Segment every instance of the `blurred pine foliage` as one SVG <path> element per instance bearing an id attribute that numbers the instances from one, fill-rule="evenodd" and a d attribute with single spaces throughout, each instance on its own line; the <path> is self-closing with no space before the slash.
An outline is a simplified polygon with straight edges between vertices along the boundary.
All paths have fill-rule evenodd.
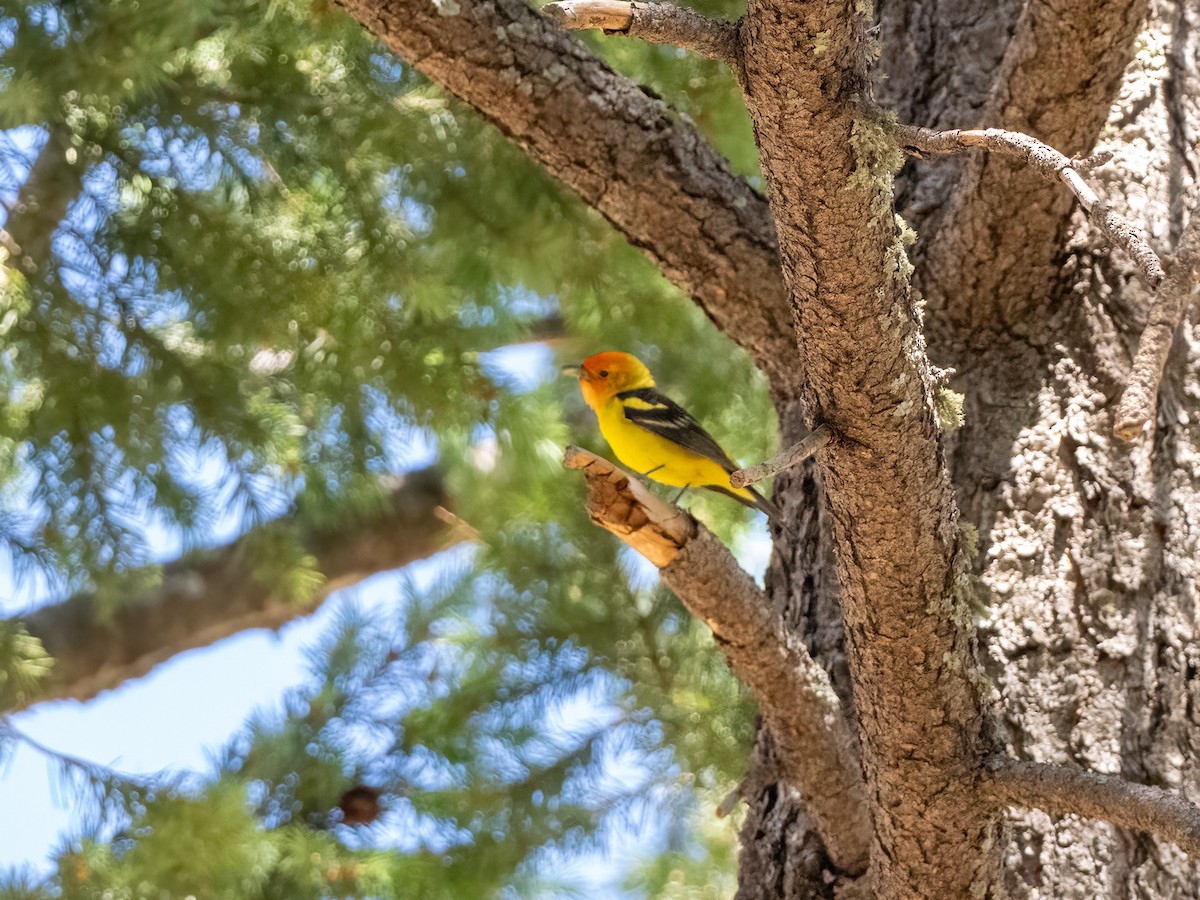
<path id="1" fill-rule="evenodd" d="M 4 6 L 0 19 L 0 182 L 11 248 L 0 299 L 0 537 L 19 574 L 45 579 L 59 596 L 85 588 L 118 605 L 155 577 L 147 555 L 148 531 L 201 547 L 231 525 L 242 532 L 298 507 L 307 521 L 328 525 L 382 500 L 381 476 L 410 466 L 419 447 L 434 447 L 463 519 L 481 534 L 468 567 L 450 566 L 434 589 L 400 591 L 389 618 L 348 617 L 313 658 L 311 683 L 286 701 L 286 714 L 250 723 L 205 776 L 183 783 L 133 784 L 103 771 L 72 772 L 99 790 L 94 827 L 64 845 L 50 883 L 12 876 L 0 897 L 516 897 L 570 894 L 569 860 L 613 847 L 622 833 L 653 834 L 650 845 L 613 863 L 631 896 L 726 896 L 732 891 L 734 826 L 710 811 L 742 774 L 753 712 L 702 628 L 584 516 L 581 484 L 558 464 L 568 440 L 604 450 L 574 386 L 555 377 L 557 366 L 602 349 L 629 349 L 743 461 L 767 456 L 776 437 L 766 389 L 745 357 L 610 228 L 460 105 L 426 83 L 321 0 L 67 0 Z M 589 38 L 618 68 L 663 94 L 752 178 L 757 164 L 748 122 L 728 71 L 669 48 Z M 252 545 L 256 576 L 302 599 L 322 579 L 291 528 L 278 526 Z M 44 661 L 12 625 L 4 625 L 0 694 L 36 676 Z M 752 524 L 743 508 L 718 498 L 693 497 L 692 508 L 735 544 Z M 379 792 L 374 821 L 347 825 L 338 803 L 360 784 Z M 530 378 L 504 364 L 512 347 L 538 340 L 547 348 Z M 703 11 L 735 17 L 740 10 L 716 1 Z"/>

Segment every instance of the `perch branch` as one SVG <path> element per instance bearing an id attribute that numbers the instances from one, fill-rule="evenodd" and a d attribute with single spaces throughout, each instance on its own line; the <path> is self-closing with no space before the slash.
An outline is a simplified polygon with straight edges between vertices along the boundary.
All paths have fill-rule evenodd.
<path id="1" fill-rule="evenodd" d="M 843 710 L 826 672 L 771 614 L 765 596 L 724 545 L 688 514 L 652 495 L 636 478 L 589 452 L 572 447 L 567 449 L 563 466 L 584 471 L 588 490 L 587 508 L 591 519 L 639 551 L 661 569 L 662 577 L 692 614 L 708 623 L 733 672 L 753 693 L 778 745 L 786 778 L 800 793 L 837 867 L 853 875 L 865 871 L 869 856 L 871 830 L 858 750 Z"/>
<path id="2" fill-rule="evenodd" d="M 594 523 L 610 531 L 661 569 L 671 563 L 695 532 L 698 523 L 689 515 L 652 494 L 643 483 L 607 461 L 589 452 L 576 447 L 568 447 L 564 456 L 564 467 L 584 471 L 586 478 L 588 493 L 587 509 Z"/>
<path id="3" fill-rule="evenodd" d="M 693 11 L 670 3 L 624 2 L 617 0 L 563 0 L 550 3 L 541 8 L 541 14 L 562 27 L 571 30 L 599 29 L 610 34 L 621 34 L 658 44 L 670 44 L 734 66 L 737 56 L 737 34 L 736 25 L 707 18 Z"/>
<path id="4" fill-rule="evenodd" d="M 1023 160 L 1047 180 L 1059 180 L 1070 189 L 1093 224 L 1115 245 L 1123 249 L 1134 261 L 1152 288 L 1157 288 L 1164 278 L 1162 264 L 1155 253 L 1127 222 L 1104 203 L 1080 172 L 1097 165 L 1093 157 L 1077 163 L 1060 152 L 1025 134 L 995 129 L 937 131 L 910 125 L 896 124 L 891 127 L 904 152 L 920 158 L 958 153 L 973 149 L 984 149 Z"/>
<path id="5" fill-rule="evenodd" d="M 735 471 L 730 476 L 730 483 L 735 488 L 740 488 L 760 482 L 786 469 L 799 464 L 830 443 L 834 436 L 833 429 L 827 424 L 822 424 L 798 442 L 775 456 L 757 465 Z"/>
<path id="6" fill-rule="evenodd" d="M 1114 434 L 1126 441 L 1133 441 L 1153 419 L 1163 371 L 1173 338 L 1187 309 L 1189 300 L 1200 278 L 1200 211 L 1193 214 L 1187 228 L 1181 238 L 1169 274 L 1160 287 L 1149 315 L 1149 321 L 1141 335 L 1125 391 L 1116 408 Z"/>
<path id="7" fill-rule="evenodd" d="M 992 766 L 983 779 L 983 788 L 991 799 L 1003 805 L 1025 808 L 1036 808 L 1055 815 L 1073 814 L 1108 822 L 1121 827 L 1142 831 L 1172 842 L 1190 854 L 1200 854 L 1200 807 L 1174 792 L 1157 787 L 1133 783 L 1116 776 L 1093 773 L 1051 764 L 1002 760 Z"/>

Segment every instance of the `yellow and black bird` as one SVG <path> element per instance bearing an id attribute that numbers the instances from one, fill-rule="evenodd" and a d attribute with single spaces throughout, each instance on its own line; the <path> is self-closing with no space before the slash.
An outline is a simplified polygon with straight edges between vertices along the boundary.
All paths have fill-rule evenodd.
<path id="1" fill-rule="evenodd" d="M 578 372 L 583 399 L 597 414 L 602 434 L 619 460 L 642 475 L 664 484 L 682 488 L 701 487 L 729 496 L 747 506 L 764 512 L 772 522 L 783 522 L 780 509 L 751 487 L 733 488 L 728 475 L 740 468 L 690 413 L 659 391 L 648 368 L 632 354 L 609 350 L 591 356 L 580 365 Z"/>

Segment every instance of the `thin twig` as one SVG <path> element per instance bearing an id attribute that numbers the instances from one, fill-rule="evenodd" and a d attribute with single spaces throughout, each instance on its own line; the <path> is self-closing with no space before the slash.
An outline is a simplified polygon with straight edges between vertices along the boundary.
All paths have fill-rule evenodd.
<path id="1" fill-rule="evenodd" d="M 728 817 L 737 807 L 743 798 L 742 784 L 739 784 L 724 797 L 715 810 L 715 815 L 719 820 Z"/>
<path id="2" fill-rule="evenodd" d="M 1095 160 L 1100 154 L 1077 163 L 1058 151 L 1025 134 L 995 129 L 937 131 L 910 125 L 894 124 L 890 127 L 905 153 L 918 157 L 954 154 L 973 149 L 984 149 L 1024 160 L 1047 180 L 1059 180 L 1074 193 L 1091 222 L 1115 245 L 1122 248 L 1134 261 L 1152 288 L 1157 288 L 1165 276 L 1161 261 L 1130 224 L 1106 206 L 1080 172 L 1097 164 Z"/>
<path id="3" fill-rule="evenodd" d="M 1087 172 L 1104 165 L 1111 161 L 1114 157 L 1114 152 L 1110 150 L 1101 150 L 1086 157 L 1076 158 L 1072 160 L 1072 167 L 1081 172 Z"/>
<path id="4" fill-rule="evenodd" d="M 993 801 L 1008 806 L 1039 809 L 1054 815 L 1072 814 L 1108 822 L 1122 827 L 1146 832 L 1156 837 L 1170 841 L 1191 854 L 1200 854 L 1200 808 L 1175 792 L 1158 787 L 1133 783 L 1116 776 L 1093 773 L 1053 764 L 1000 760 L 991 765 L 982 780 L 982 788 Z"/>
<path id="5" fill-rule="evenodd" d="M 1124 441 L 1133 441 L 1153 420 L 1163 371 L 1173 338 L 1187 309 L 1189 301 L 1200 278 L 1200 211 L 1193 214 L 1179 242 L 1169 274 L 1159 289 L 1149 315 L 1149 321 L 1141 335 L 1125 391 L 1116 407 L 1114 433 Z"/>
<path id="6" fill-rule="evenodd" d="M 670 44 L 733 65 L 737 57 L 737 33 L 735 24 L 710 19 L 693 11 L 670 3 L 624 2 L 617 0 L 564 0 L 544 5 L 539 12 L 565 29 L 576 30 L 598 29 L 610 34 L 621 34 L 659 44 Z"/>
<path id="7" fill-rule="evenodd" d="M 757 483 L 778 473 L 799 464 L 830 443 L 834 436 L 834 430 L 827 424 L 822 424 L 798 442 L 775 456 L 759 464 L 733 472 L 730 476 L 730 482 L 733 487 L 740 488 Z"/>

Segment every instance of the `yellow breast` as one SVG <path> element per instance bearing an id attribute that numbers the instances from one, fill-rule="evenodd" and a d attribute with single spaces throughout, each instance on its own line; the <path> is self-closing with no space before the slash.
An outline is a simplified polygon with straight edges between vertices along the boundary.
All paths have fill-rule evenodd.
<path id="1" fill-rule="evenodd" d="M 614 399 L 597 409 L 598 420 L 603 436 L 620 462 L 637 473 L 673 487 L 717 485 L 729 490 L 728 473 L 717 463 L 677 445 L 630 422 L 626 417 L 619 401 Z"/>

